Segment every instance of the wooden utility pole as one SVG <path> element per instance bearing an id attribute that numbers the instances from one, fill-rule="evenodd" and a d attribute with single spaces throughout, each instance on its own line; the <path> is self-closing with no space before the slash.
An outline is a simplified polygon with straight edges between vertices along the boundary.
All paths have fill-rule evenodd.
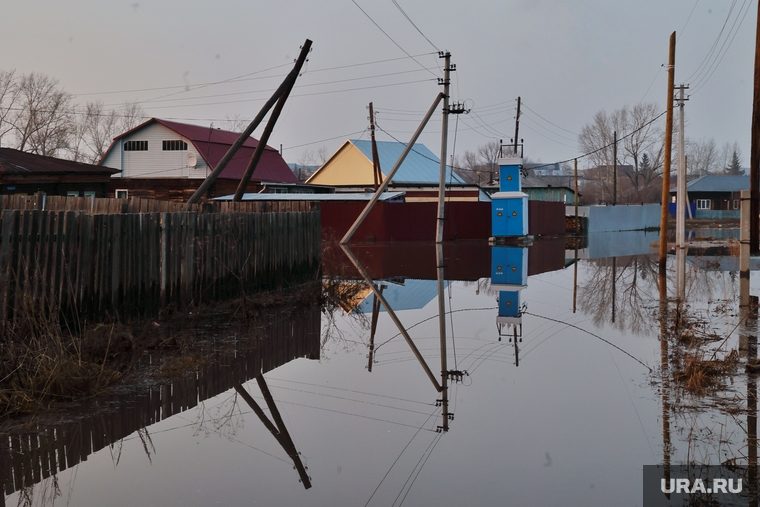
<path id="1" fill-rule="evenodd" d="M 442 422 L 442 429 L 445 433 L 449 429 L 448 404 L 448 378 L 447 355 L 446 318 L 444 288 L 445 282 L 444 267 L 443 244 L 439 242 L 436 249 L 437 279 L 439 315 L 439 335 L 440 349 L 441 371 L 441 390 Z"/>
<path id="2" fill-rule="evenodd" d="M 676 32 L 673 32 L 670 37 L 669 63 L 668 66 L 668 79 L 666 125 L 664 153 L 664 163 L 661 199 L 660 244 L 659 253 L 659 268 L 661 273 L 664 273 L 666 268 L 668 232 L 668 213 L 671 163 L 672 138 L 673 116 L 674 75 L 675 67 Z"/>
<path id="3" fill-rule="evenodd" d="M 446 182 L 446 169 L 447 147 L 449 104 L 449 96 L 450 74 L 451 67 L 450 60 L 451 55 L 448 51 L 444 54 L 438 56 L 443 56 L 445 60 L 443 86 L 444 86 L 443 95 L 442 134 L 441 141 L 441 145 L 438 208 L 436 238 L 436 243 L 441 243 L 443 239 L 445 219 L 444 214 Z"/>
<path id="4" fill-rule="evenodd" d="M 575 197 L 574 195 L 575 217 L 575 234 L 578 235 L 580 231 L 580 227 L 578 213 L 579 200 L 578 187 L 578 162 L 577 157 L 574 161 L 574 189 Z"/>
<path id="5" fill-rule="evenodd" d="M 518 96 L 517 103 L 516 122 L 514 142 L 514 153 L 517 157 L 518 138 L 519 132 L 519 122 L 521 110 L 521 97 Z"/>
<path id="6" fill-rule="evenodd" d="M 264 131 L 259 139 L 258 144 L 234 195 L 233 200 L 235 202 L 241 201 L 246 189 L 265 150 L 270 136 L 287 100 L 296 80 L 294 78 L 285 89 L 279 98 L 271 114 Z"/>
<path id="7" fill-rule="evenodd" d="M 685 206 L 688 206 L 688 201 L 686 197 L 686 175 L 684 121 L 684 90 L 689 88 L 687 85 L 680 85 L 678 102 L 679 110 L 679 126 L 677 187 L 676 202 L 676 247 L 679 249 L 685 249 L 685 221 L 686 211 Z"/>
<path id="8" fill-rule="evenodd" d="M 758 253 L 760 249 L 760 233 L 759 229 L 760 221 L 759 215 L 760 211 L 760 2 L 758 8 L 754 73 L 754 87 L 751 134 L 750 177 L 751 208 L 750 213 L 750 253 Z"/>
<path id="9" fill-rule="evenodd" d="M 613 138 L 613 197 L 612 202 L 613 200 L 613 206 L 617 204 L 617 131 L 614 131 Z"/>
<path id="10" fill-rule="evenodd" d="M 296 470 L 305 489 L 311 488 L 311 479 L 308 474 L 299 454 L 291 438 L 267 385 L 263 375 L 258 375 L 256 379 L 274 422 L 270 421 L 263 410 L 259 406 L 243 386 L 242 384 L 235 385 L 235 390 L 251 408 L 265 426 L 272 434 L 293 461 Z"/>
<path id="11" fill-rule="evenodd" d="M 381 184 L 365 208 L 341 240 L 340 244 L 347 244 L 353 235 L 370 212 L 382 193 L 387 187 L 389 183 L 393 178 L 408 154 L 413 147 L 424 128 L 440 102 L 443 98 L 443 93 L 439 93 L 435 100 L 410 140 L 406 145 L 399 158 L 387 176 Z"/>
<path id="12" fill-rule="evenodd" d="M 191 204 L 197 203 L 200 199 L 211 187 L 238 150 L 250 136 L 276 102 L 281 97 L 285 90 L 291 88 L 297 78 L 309 52 L 312 44 L 311 40 L 307 39 L 301 49 L 301 51 L 294 67 L 263 107 L 255 118 L 241 134 L 237 141 L 232 145 L 222 158 L 212 173 L 211 173 L 186 203 Z"/>
<path id="13" fill-rule="evenodd" d="M 370 125 L 370 130 L 372 147 L 373 163 L 374 190 L 376 191 L 382 181 L 382 174 L 380 168 L 380 164 L 375 135 L 374 111 L 372 102 L 369 103 Z"/>

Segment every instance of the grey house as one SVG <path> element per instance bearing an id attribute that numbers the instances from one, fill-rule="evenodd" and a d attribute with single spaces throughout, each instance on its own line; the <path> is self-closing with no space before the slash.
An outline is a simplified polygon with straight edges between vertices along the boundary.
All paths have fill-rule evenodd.
<path id="1" fill-rule="evenodd" d="M 740 194 L 742 190 L 749 190 L 750 186 L 749 175 L 726 175 L 708 174 L 688 183 L 686 188 L 688 201 L 696 210 L 695 218 L 712 219 L 738 219 L 740 215 Z M 670 190 L 671 202 L 675 200 L 677 190 L 674 188 Z"/>

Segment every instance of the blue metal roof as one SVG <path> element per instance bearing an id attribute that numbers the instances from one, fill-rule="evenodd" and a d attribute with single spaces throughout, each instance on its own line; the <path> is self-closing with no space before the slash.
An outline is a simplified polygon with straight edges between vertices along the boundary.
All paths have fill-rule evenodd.
<path id="1" fill-rule="evenodd" d="M 687 192 L 736 192 L 750 189 L 750 183 L 749 176 L 745 175 L 724 175 L 708 174 L 693 181 L 687 184 Z M 675 189 L 671 189 L 670 193 L 675 193 Z"/>
<path id="2" fill-rule="evenodd" d="M 438 184 L 440 173 L 440 159 L 422 144 L 416 143 L 408 154 L 403 163 L 391 181 L 395 184 Z M 405 148 L 405 143 L 385 141 L 377 141 L 377 147 L 382 173 L 387 176 L 394 166 Z M 372 143 L 368 140 L 350 140 L 371 162 L 372 158 Z M 458 176 L 451 173 L 451 168 L 446 166 L 446 182 L 462 184 L 465 182 Z"/>
<path id="3" fill-rule="evenodd" d="M 384 283 L 381 281 L 374 281 L 379 285 L 387 285 L 383 291 L 383 295 L 393 310 L 397 311 L 417 309 L 421 309 L 438 296 L 438 284 L 437 280 L 428 280 L 406 279 L 402 286 L 395 283 Z M 372 292 L 355 308 L 365 314 L 372 314 Z M 451 281 L 444 281 L 444 288 L 448 287 Z M 381 305 L 381 311 L 386 311 L 384 306 Z"/>
<path id="4" fill-rule="evenodd" d="M 244 193 L 241 199 L 243 201 L 367 201 L 371 200 L 374 195 L 373 193 L 333 193 L 329 194 L 321 193 Z M 406 193 L 402 191 L 396 191 L 392 192 L 383 192 L 378 199 L 381 201 L 389 201 L 400 200 Z M 234 194 L 230 194 L 213 199 L 221 201 L 230 201 L 234 199 Z"/>

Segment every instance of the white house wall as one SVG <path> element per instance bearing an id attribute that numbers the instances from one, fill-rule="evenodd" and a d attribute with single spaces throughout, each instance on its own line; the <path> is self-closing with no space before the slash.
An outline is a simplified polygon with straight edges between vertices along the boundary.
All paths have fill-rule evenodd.
<path id="1" fill-rule="evenodd" d="M 117 178 L 143 178 L 147 177 L 166 178 L 186 177 L 193 178 L 206 178 L 208 166 L 189 139 L 162 125 L 154 123 L 120 139 L 104 160 L 102 165 L 121 170 L 121 174 L 113 175 Z M 162 147 L 165 140 L 184 140 L 188 145 L 188 150 L 164 151 Z M 128 141 L 148 141 L 148 151 L 123 151 L 123 145 Z M 195 155 L 197 163 L 195 167 L 189 167 L 188 162 L 188 153 Z"/>

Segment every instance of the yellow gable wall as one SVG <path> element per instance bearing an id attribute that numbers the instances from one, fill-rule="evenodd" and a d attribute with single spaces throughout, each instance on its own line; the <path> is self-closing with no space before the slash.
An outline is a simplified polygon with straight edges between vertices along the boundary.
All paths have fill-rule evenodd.
<path id="1" fill-rule="evenodd" d="M 365 157 L 363 153 L 352 144 L 347 142 L 341 148 L 323 167 L 310 178 L 307 182 L 311 184 L 330 185 L 340 186 L 341 185 L 373 185 L 374 181 L 372 167 L 372 162 Z"/>

